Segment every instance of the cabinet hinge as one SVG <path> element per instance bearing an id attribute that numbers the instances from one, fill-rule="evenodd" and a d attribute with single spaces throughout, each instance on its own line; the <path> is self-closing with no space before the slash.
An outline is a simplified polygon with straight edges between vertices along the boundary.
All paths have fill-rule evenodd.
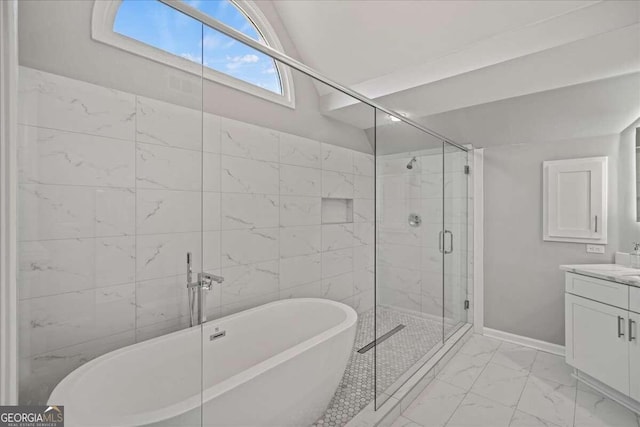
<path id="1" fill-rule="evenodd" d="M 471 174 L 470 173 L 470 167 L 469 165 L 465 165 L 464 168 L 464 173 L 467 175 Z"/>
<path id="2" fill-rule="evenodd" d="M 465 300 L 464 303 L 464 309 L 467 310 L 470 308 L 470 304 L 469 300 Z"/>

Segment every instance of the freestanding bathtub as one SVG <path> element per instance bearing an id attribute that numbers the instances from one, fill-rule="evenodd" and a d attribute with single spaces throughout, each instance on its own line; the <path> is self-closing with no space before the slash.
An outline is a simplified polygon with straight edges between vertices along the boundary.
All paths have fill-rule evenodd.
<path id="1" fill-rule="evenodd" d="M 50 404 L 65 405 L 66 427 L 108 426 L 113 427 L 136 426 L 308 426 L 317 420 L 326 408 L 338 385 L 349 358 L 354 340 L 357 316 L 353 309 L 343 304 L 323 299 L 289 299 L 271 303 L 208 322 L 203 325 L 176 332 L 111 352 L 89 362 L 72 372 L 57 385 L 49 399 Z"/>

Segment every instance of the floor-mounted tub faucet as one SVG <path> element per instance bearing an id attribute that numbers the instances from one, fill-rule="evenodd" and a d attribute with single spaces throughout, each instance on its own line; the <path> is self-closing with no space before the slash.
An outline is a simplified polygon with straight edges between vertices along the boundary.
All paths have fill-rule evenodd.
<path id="1" fill-rule="evenodd" d="M 202 272 L 198 274 L 198 280 L 194 282 L 192 280 L 193 273 L 192 266 L 192 256 L 191 252 L 187 252 L 187 281 L 188 297 L 190 316 L 190 326 L 201 324 L 206 321 L 206 291 L 210 291 L 214 282 L 219 284 L 223 283 L 224 279 L 223 277 L 209 273 Z M 194 316 L 195 312 L 197 312 L 197 316 Z"/>

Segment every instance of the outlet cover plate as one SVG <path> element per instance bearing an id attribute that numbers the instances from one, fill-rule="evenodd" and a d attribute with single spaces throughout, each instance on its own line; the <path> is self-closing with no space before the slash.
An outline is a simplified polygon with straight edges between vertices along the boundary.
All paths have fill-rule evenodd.
<path id="1" fill-rule="evenodd" d="M 587 253 L 602 254 L 606 253 L 605 252 L 605 246 L 603 245 L 588 244 L 587 243 L 586 248 Z"/>

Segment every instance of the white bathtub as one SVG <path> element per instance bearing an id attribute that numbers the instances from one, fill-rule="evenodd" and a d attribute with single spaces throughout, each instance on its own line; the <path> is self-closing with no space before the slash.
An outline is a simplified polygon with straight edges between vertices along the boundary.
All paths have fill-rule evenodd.
<path id="1" fill-rule="evenodd" d="M 322 299 L 291 299 L 274 302 L 206 323 L 201 327 L 190 328 L 114 351 L 91 361 L 72 372 L 57 385 L 49 399 L 50 404 L 65 405 L 66 427 L 113 426 L 308 426 L 317 420 L 326 408 L 338 385 L 349 358 L 354 340 L 357 316 L 356 312 L 344 304 Z M 210 336 L 226 331 L 225 336 L 210 341 Z"/>

